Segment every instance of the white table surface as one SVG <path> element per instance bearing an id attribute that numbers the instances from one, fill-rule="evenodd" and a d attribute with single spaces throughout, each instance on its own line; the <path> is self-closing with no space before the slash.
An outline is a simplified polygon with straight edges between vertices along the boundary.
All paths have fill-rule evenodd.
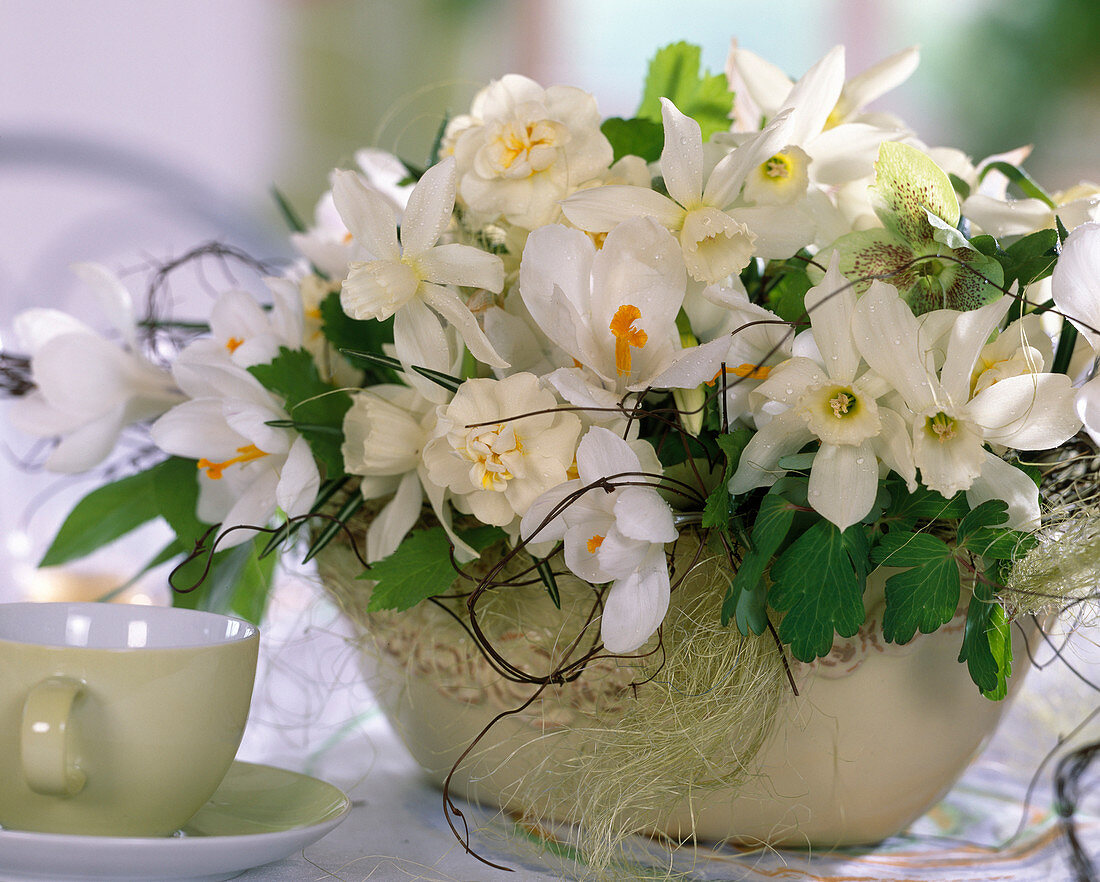
<path id="1" fill-rule="evenodd" d="M 239 758 L 312 773 L 341 787 L 353 798 L 353 808 L 345 822 L 325 838 L 287 859 L 245 872 L 241 880 L 342 880 L 346 882 L 406 882 L 410 880 L 491 882 L 571 879 L 576 874 L 553 855 L 516 848 L 524 840 L 509 819 L 489 810 L 464 806 L 474 830 L 472 845 L 486 857 L 514 868 L 514 872 L 494 870 L 466 855 L 446 825 L 440 792 L 426 782 L 376 707 L 360 676 L 348 625 L 307 580 L 289 580 L 277 593 L 264 628 L 264 644 L 252 715 Z M 1096 692 L 1057 662 L 1031 673 L 1021 694 L 989 748 L 942 804 L 916 823 L 906 836 L 893 839 L 871 852 L 820 855 L 797 852 L 739 854 L 728 848 L 683 849 L 675 855 L 676 866 L 694 880 L 832 879 L 836 880 L 945 879 L 961 882 L 1011 879 L 1056 882 L 1074 880 L 1050 798 L 1050 775 L 1040 776 L 1032 803 L 1025 809 L 1022 799 L 1030 779 L 1060 735 L 1068 735 L 1100 702 Z M 1098 793 L 1083 804 L 1082 840 L 1100 857 L 1100 768 L 1091 777 Z M 1076 668 L 1100 679 L 1097 648 L 1080 639 L 1073 650 Z M 1100 724 L 1086 725 L 1074 735 L 1074 744 L 1100 738 Z"/>

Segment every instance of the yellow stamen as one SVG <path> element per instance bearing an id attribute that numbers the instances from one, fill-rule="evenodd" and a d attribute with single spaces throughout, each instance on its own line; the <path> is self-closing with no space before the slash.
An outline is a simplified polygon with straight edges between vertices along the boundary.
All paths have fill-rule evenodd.
<path id="1" fill-rule="evenodd" d="M 222 473 L 224 469 L 235 464 L 243 464 L 264 457 L 267 453 L 259 449 L 254 444 L 250 444 L 236 449 L 240 456 L 218 463 L 212 462 L 205 458 L 199 459 L 197 466 L 199 470 L 206 470 L 209 478 L 213 480 L 218 480 L 222 478 Z"/>
<path id="2" fill-rule="evenodd" d="M 587 549 L 590 554 L 594 554 L 599 547 L 603 544 L 605 537 L 597 534 L 592 536 L 587 543 Z"/>
<path id="3" fill-rule="evenodd" d="M 618 308 L 610 324 L 609 328 L 616 339 L 615 347 L 616 372 L 621 376 L 629 375 L 632 366 L 630 347 L 641 348 L 647 344 L 648 336 L 644 330 L 634 328 L 633 323 L 641 318 L 641 312 L 639 308 L 633 305 L 627 304 Z"/>
<path id="4" fill-rule="evenodd" d="M 228 351 L 232 353 L 244 343 L 243 339 L 235 337 L 230 337 L 225 344 Z"/>
<path id="5" fill-rule="evenodd" d="M 954 438 L 956 434 L 956 421 L 941 411 L 928 420 L 928 426 L 935 435 L 940 443 L 946 442 Z"/>
<path id="6" fill-rule="evenodd" d="M 790 177 L 792 172 L 791 163 L 790 159 L 783 154 L 776 154 L 763 163 L 764 174 L 767 178 L 774 179 L 785 179 Z"/>
<path id="7" fill-rule="evenodd" d="M 732 367 L 727 365 L 724 372 L 743 378 L 764 380 L 769 376 L 771 368 L 769 366 L 746 363 Z M 720 370 L 711 380 L 707 382 L 707 385 L 714 385 L 718 380 L 722 373 Z"/>
<path id="8" fill-rule="evenodd" d="M 839 419 L 848 414 L 849 410 L 855 406 L 856 400 L 854 396 L 850 396 L 844 392 L 839 392 L 837 396 L 829 400 L 829 404 L 835 417 Z"/>
<path id="9" fill-rule="evenodd" d="M 309 309 L 305 309 L 304 314 L 308 319 L 319 321 L 322 319 L 322 314 L 319 307 Z"/>

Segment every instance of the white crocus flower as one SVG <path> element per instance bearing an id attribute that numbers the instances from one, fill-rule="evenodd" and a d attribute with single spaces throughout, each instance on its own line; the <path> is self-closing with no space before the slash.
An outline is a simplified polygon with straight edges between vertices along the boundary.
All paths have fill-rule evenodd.
<path id="1" fill-rule="evenodd" d="M 438 418 L 422 454 L 429 482 L 448 491 L 457 510 L 475 515 L 480 521 L 514 531 L 523 515 L 537 496 L 567 479 L 574 457 L 581 424 L 576 415 L 558 409 L 560 403 L 551 392 L 540 387 L 539 380 L 534 374 L 518 373 L 502 379 L 471 379 L 461 384 L 450 404 L 438 408 Z"/>
<path id="2" fill-rule="evenodd" d="M 624 222 L 609 233 L 602 248 L 597 250 L 589 237 L 577 230 L 558 225 L 543 226 L 528 237 L 521 266 L 519 292 L 534 322 L 555 345 L 601 380 L 605 388 L 619 393 L 642 385 L 666 367 L 680 346 L 675 321 L 684 297 L 686 280 L 676 240 L 655 221 L 644 217 Z"/>
<path id="3" fill-rule="evenodd" d="M 132 423 L 153 419 L 184 398 L 169 373 L 140 356 L 131 295 L 114 274 L 98 264 L 76 264 L 72 269 L 89 287 L 121 337 L 121 345 L 108 340 L 77 319 L 59 310 L 39 308 L 24 311 L 15 318 L 15 331 L 31 358 L 31 373 L 36 389 L 12 404 L 7 413 L 15 428 L 39 437 L 61 439 L 44 464 L 48 470 L 67 473 L 81 472 L 98 464 L 111 453 L 123 429 Z"/>
<path id="4" fill-rule="evenodd" d="M 852 326 L 860 353 L 876 372 L 892 384 L 910 410 L 914 458 L 924 485 L 949 497 L 963 489 L 972 508 L 989 499 L 1002 499 L 1009 505 L 1009 526 L 1016 529 L 1035 529 L 1039 523 L 1038 490 L 1029 477 L 983 447 L 986 443 L 1024 450 L 1055 448 L 1074 434 L 1082 425 L 1073 412 L 1073 391 L 1068 377 L 1062 374 L 1026 373 L 1001 379 L 972 396 L 971 381 L 982 350 L 1006 314 L 1013 299 L 1008 295 L 977 310 L 956 313 L 940 369 L 937 375 L 932 347 L 937 341 L 922 333 L 920 324 L 893 287 L 876 281 L 856 305 Z"/>
<path id="5" fill-rule="evenodd" d="M 1090 346 L 1096 356 L 1100 358 L 1100 223 L 1086 223 L 1073 230 L 1063 245 L 1061 257 L 1051 280 L 1052 296 L 1058 309 L 1067 316 Z M 1076 397 L 1077 411 L 1091 437 L 1100 444 L 1100 377 L 1094 377 L 1080 388 Z"/>
<path id="6" fill-rule="evenodd" d="M 661 389 L 693 389 L 704 383 L 720 388 L 725 387 L 725 415 L 729 424 L 741 419 L 755 425 L 749 402 L 750 394 L 770 375 L 771 371 L 792 356 L 792 332 L 790 324 L 768 310 L 749 301 L 744 293 L 730 292 L 727 310 L 734 326 L 732 330 L 708 342 L 682 351 L 666 369 L 651 381 L 651 387 Z M 723 365 L 727 379 L 722 381 Z"/>
<path id="7" fill-rule="evenodd" d="M 351 318 L 384 320 L 394 315 L 394 339 L 398 357 L 405 361 L 415 339 L 439 334 L 440 316 L 457 329 L 474 357 L 493 368 L 506 366 L 484 334 L 471 310 L 452 286 L 482 288 L 497 294 L 503 287 L 503 264 L 498 256 L 461 244 L 436 244 L 451 222 L 455 196 L 455 162 L 449 157 L 425 172 L 410 196 L 398 238 L 397 220 L 392 208 L 382 196 L 364 186 L 356 173 L 337 172 L 333 192 L 337 208 L 349 230 L 371 259 L 352 263 L 341 291 L 342 308 Z"/>
<path id="8" fill-rule="evenodd" d="M 773 409 L 784 408 L 758 430 L 746 447 L 728 488 L 734 495 L 774 483 L 780 473 L 779 462 L 815 439 L 821 442 L 810 470 L 808 493 L 811 506 L 842 531 L 868 514 L 877 495 L 880 459 L 915 488 L 915 470 L 905 420 L 878 400 L 891 390 L 882 382 L 861 369 L 861 359 L 852 336 L 851 321 L 856 301 L 854 289 L 838 271 L 835 253 L 822 283 L 806 293 L 805 302 L 813 330 L 796 337 L 793 357 L 776 367 L 752 395 Z"/>
<path id="9" fill-rule="evenodd" d="M 191 398 L 162 415 L 150 428 L 154 442 L 166 452 L 197 461 L 199 487 L 198 518 L 208 523 L 220 523 L 223 531 L 239 525 L 265 525 L 279 509 L 288 518 L 308 513 L 316 496 L 320 480 L 317 466 L 306 440 L 291 429 L 268 425 L 272 422 L 290 419 L 278 400 L 247 371 L 229 363 L 211 364 L 181 354 L 172 371 L 180 386 Z M 219 547 L 233 546 L 250 539 L 248 530 L 235 530 L 224 538 Z"/>
<path id="10" fill-rule="evenodd" d="M 297 349 L 302 347 L 304 327 L 302 302 L 297 285 L 286 279 L 270 278 L 265 281 L 273 297 L 272 307 L 265 310 L 250 293 L 239 290 L 226 291 L 216 299 L 210 313 L 210 337 L 194 341 L 186 349 L 197 361 L 205 359 L 210 361 L 227 360 L 241 367 L 266 364 L 275 359 L 282 347 Z"/>
<path id="11" fill-rule="evenodd" d="M 636 216 L 649 216 L 678 235 L 685 265 L 693 279 L 711 285 L 741 271 L 754 255 L 768 259 L 788 257 L 810 241 L 813 232 L 787 217 L 783 224 L 775 222 L 774 213 L 750 207 L 731 209 L 749 173 L 786 144 L 786 116 L 777 119 L 722 158 L 704 182 L 705 160 L 700 125 L 662 97 L 664 140 L 660 166 L 668 196 L 646 188 L 631 186 L 605 186 L 580 191 L 562 202 L 562 210 L 571 222 L 583 230 L 596 233 L 610 231 L 621 222 Z"/>
<path id="12" fill-rule="evenodd" d="M 578 477 L 554 488 L 535 501 L 521 523 L 520 534 L 531 542 L 563 541 L 565 563 L 575 575 L 593 584 L 612 583 L 605 598 L 600 635 L 608 652 L 629 653 L 641 647 L 661 625 L 670 603 L 670 579 L 663 546 L 678 538 L 670 508 L 654 487 L 658 476 L 646 474 L 636 453 L 622 438 L 602 427 L 592 427 L 580 442 L 576 456 Z"/>

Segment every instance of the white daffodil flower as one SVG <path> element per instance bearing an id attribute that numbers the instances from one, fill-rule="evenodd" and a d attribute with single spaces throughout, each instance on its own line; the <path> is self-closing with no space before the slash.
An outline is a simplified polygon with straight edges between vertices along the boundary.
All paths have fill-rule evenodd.
<path id="1" fill-rule="evenodd" d="M 290 234 L 290 240 L 294 247 L 331 281 L 339 283 L 346 277 L 349 263 L 364 258 L 361 247 L 354 239 L 337 211 L 332 191 L 338 171 L 330 173 L 330 189 L 322 195 L 315 206 L 313 226 L 304 232 Z M 408 177 L 409 172 L 400 160 L 384 151 L 371 148 L 358 151 L 355 156 L 360 169 L 359 175 L 364 186 L 380 195 L 393 209 L 399 222 L 413 187 L 399 183 Z"/>
<path id="2" fill-rule="evenodd" d="M 563 541 L 565 563 L 576 576 L 593 584 L 612 583 L 605 599 L 600 635 L 608 652 L 628 653 L 642 646 L 659 627 L 669 607 L 670 581 L 663 545 L 678 538 L 670 508 L 654 487 L 658 476 L 646 473 L 636 453 L 626 441 L 603 427 L 592 427 L 578 445 L 576 456 L 578 478 L 557 486 L 536 500 L 522 520 L 520 534 L 532 542 Z"/>
<path id="3" fill-rule="evenodd" d="M 778 413 L 758 430 L 747 445 L 728 487 L 734 495 L 774 483 L 780 474 L 779 461 L 815 439 L 821 443 L 811 466 L 808 489 L 810 506 L 842 530 L 861 520 L 870 510 L 877 494 L 880 460 L 915 488 L 915 468 L 905 420 L 879 400 L 890 391 L 888 386 L 861 369 L 862 362 L 852 334 L 851 322 L 856 300 L 854 289 L 838 270 L 835 252 L 823 282 L 806 293 L 805 302 L 812 328 L 794 340 L 793 357 L 774 368 L 752 395 Z"/>
<path id="4" fill-rule="evenodd" d="M 14 321 L 15 333 L 31 357 L 31 376 L 37 389 L 12 403 L 7 413 L 14 427 L 41 438 L 60 438 L 44 465 L 51 471 L 73 473 L 84 471 L 103 461 L 111 453 L 123 429 L 133 423 L 153 419 L 184 398 L 168 372 L 145 359 L 139 352 L 131 295 L 116 276 L 101 265 L 75 264 L 72 270 L 86 283 L 121 337 L 121 344 L 108 340 L 76 318 L 55 309 L 35 308 L 20 313 Z"/>
<path id="5" fill-rule="evenodd" d="M 1051 292 L 1056 306 L 1070 320 L 1098 357 L 1100 357 L 1100 223 L 1086 223 L 1073 230 L 1063 245 L 1061 257 L 1051 279 Z M 1100 444 L 1100 377 L 1095 376 L 1080 388 L 1076 397 L 1077 412 L 1090 436 Z"/>
<path id="6" fill-rule="evenodd" d="M 265 525 L 279 509 L 289 518 L 308 513 L 315 499 L 320 481 L 318 470 L 306 440 L 291 429 L 272 426 L 268 423 L 290 419 L 281 405 L 250 373 L 230 363 L 212 364 L 181 354 L 172 371 L 180 386 L 192 398 L 166 412 L 150 427 L 153 440 L 165 452 L 196 460 L 199 485 L 198 518 L 208 523 L 220 523 L 223 531 L 241 525 Z M 229 547 L 251 539 L 248 530 L 235 530 L 224 538 L 218 547 Z"/>
<path id="7" fill-rule="evenodd" d="M 558 202 L 583 183 L 599 176 L 613 163 L 613 148 L 600 130 L 601 120 L 595 97 L 575 87 L 555 86 L 545 89 L 529 78 L 511 73 L 492 83 L 476 95 L 469 115 L 456 116 L 448 125 L 442 151 L 452 153 L 458 165 L 460 197 L 478 227 L 502 217 L 506 222 L 528 230 L 556 221 L 559 216 Z"/>
<path id="8" fill-rule="evenodd" d="M 962 211 L 977 228 L 998 238 L 1026 234 L 1055 227 L 1056 217 L 1070 231 L 1083 224 L 1100 220 L 1100 188 L 1085 181 L 1065 191 L 1052 193 L 1053 208 L 1044 200 L 1034 198 L 1010 199 L 1006 195 L 992 196 L 982 193 L 974 193 L 963 202 Z"/>
<path id="9" fill-rule="evenodd" d="M 205 359 L 209 361 L 228 360 L 242 368 L 272 362 L 282 347 L 297 349 L 303 346 L 304 321 L 302 303 L 297 285 L 286 279 L 270 278 L 264 280 L 273 296 L 273 304 L 270 310 L 265 310 L 250 293 L 238 290 L 226 291 L 215 300 L 210 315 L 210 337 L 197 340 L 185 347 L 195 361 Z"/>
<path id="10" fill-rule="evenodd" d="M 773 212 L 750 207 L 731 209 L 749 173 L 787 144 L 786 115 L 778 118 L 723 157 L 704 182 L 705 159 L 700 126 L 666 99 L 661 98 L 665 140 L 659 164 L 668 196 L 646 188 L 620 185 L 590 188 L 576 193 L 562 202 L 562 209 L 568 219 L 579 228 L 592 233 L 611 232 L 621 221 L 640 216 L 651 217 L 678 236 L 687 272 L 696 280 L 711 285 L 741 271 L 754 255 L 767 259 L 788 257 L 812 240 L 812 231 L 786 215 L 780 224 Z"/>
<path id="11" fill-rule="evenodd" d="M 684 297 L 686 280 L 676 240 L 654 219 L 643 217 L 624 222 L 611 231 L 599 251 L 584 233 L 555 224 L 537 229 L 528 237 L 520 270 L 520 294 L 534 322 L 553 343 L 602 382 L 605 388 L 619 393 L 643 386 L 670 363 L 680 345 L 675 321 Z"/>
<path id="12" fill-rule="evenodd" d="M 513 532 L 532 502 L 547 489 L 567 480 L 574 457 L 581 424 L 576 415 L 559 409 L 559 402 L 553 394 L 542 387 L 534 374 L 518 373 L 502 379 L 471 379 L 461 384 L 450 404 L 438 408 L 438 418 L 422 454 L 429 482 L 448 491 L 457 510 L 474 515 L 483 523 L 499 526 Z"/>
<path id="13" fill-rule="evenodd" d="M 503 264 L 498 256 L 459 243 L 436 245 L 451 221 L 455 197 L 455 160 L 449 157 L 425 172 L 410 196 L 398 238 L 397 220 L 392 207 L 381 195 L 365 187 L 356 173 L 336 172 L 333 195 L 342 220 L 371 259 L 352 263 L 341 291 L 342 308 L 351 318 L 384 320 L 394 315 L 394 340 L 399 358 L 405 361 L 415 339 L 438 335 L 442 319 L 456 327 L 472 355 L 492 368 L 506 366 L 485 335 L 471 310 L 452 286 L 482 288 L 498 294 L 503 286 Z"/>
<path id="14" fill-rule="evenodd" d="M 1049 449 L 1062 444 L 1082 426 L 1073 409 L 1073 389 L 1066 375 L 1033 372 L 1002 378 L 972 396 L 971 382 L 983 348 L 1006 314 L 1013 298 L 1008 295 L 979 309 L 955 314 L 939 373 L 933 353 L 939 335 L 923 333 L 920 324 L 893 287 L 876 281 L 856 304 L 851 324 L 860 354 L 881 378 L 886 378 L 903 399 L 910 413 L 914 459 L 924 485 L 949 497 L 963 489 L 972 508 L 989 499 L 1003 499 L 1009 506 L 1008 527 L 1031 530 L 1039 526 L 1038 489 L 1029 477 L 983 447 L 987 443 L 1023 450 Z"/>

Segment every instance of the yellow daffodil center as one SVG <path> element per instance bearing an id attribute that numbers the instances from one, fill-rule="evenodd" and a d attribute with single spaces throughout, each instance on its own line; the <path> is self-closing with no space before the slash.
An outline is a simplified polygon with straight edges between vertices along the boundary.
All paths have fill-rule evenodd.
<path id="1" fill-rule="evenodd" d="M 520 438 L 511 427 L 505 424 L 498 424 L 490 427 L 477 427 L 470 430 L 467 435 L 465 447 L 461 452 L 472 462 L 471 479 L 480 489 L 501 492 L 506 490 L 508 482 L 514 477 L 519 458 L 523 455 L 524 449 Z"/>
<path id="2" fill-rule="evenodd" d="M 235 337 L 230 337 L 225 344 L 227 350 L 232 353 L 244 343 L 243 339 Z"/>
<path id="3" fill-rule="evenodd" d="M 956 421 L 941 411 L 928 419 L 927 424 L 928 429 L 934 434 L 939 442 L 943 443 L 950 440 L 956 436 Z"/>
<path id="4" fill-rule="evenodd" d="M 562 125 L 551 120 L 544 119 L 532 121 L 513 120 L 499 125 L 491 134 L 487 144 L 487 154 L 494 172 L 499 176 L 516 177 L 525 177 L 544 170 L 553 164 L 556 154 L 556 146 L 562 135 Z"/>
<path id="5" fill-rule="evenodd" d="M 785 179 L 790 178 L 793 172 L 793 165 L 791 159 L 783 153 L 779 153 L 766 160 L 763 164 L 763 172 L 764 176 L 770 179 Z"/>
<path id="6" fill-rule="evenodd" d="M 638 348 L 644 347 L 648 340 L 648 335 L 643 329 L 633 327 L 634 322 L 641 318 L 641 310 L 634 305 L 626 304 L 619 307 L 611 321 L 609 328 L 615 338 L 615 357 L 617 373 L 621 376 L 629 375 L 632 368 L 631 347 Z"/>
<path id="7" fill-rule="evenodd" d="M 589 554 L 594 554 L 599 547 L 603 544 L 605 537 L 597 534 L 592 536 L 588 541 L 586 546 Z"/>
<path id="8" fill-rule="evenodd" d="M 218 480 L 222 478 L 224 469 L 236 464 L 243 464 L 269 455 L 252 444 L 237 448 L 238 456 L 222 462 L 213 462 L 205 458 L 199 459 L 197 465 L 198 470 L 205 470 L 209 478 L 213 480 Z"/>
<path id="9" fill-rule="evenodd" d="M 857 401 L 855 396 L 845 391 L 839 391 L 836 396 L 830 399 L 828 403 L 834 415 L 837 419 L 841 419 L 849 414 L 849 412 L 855 408 Z"/>

